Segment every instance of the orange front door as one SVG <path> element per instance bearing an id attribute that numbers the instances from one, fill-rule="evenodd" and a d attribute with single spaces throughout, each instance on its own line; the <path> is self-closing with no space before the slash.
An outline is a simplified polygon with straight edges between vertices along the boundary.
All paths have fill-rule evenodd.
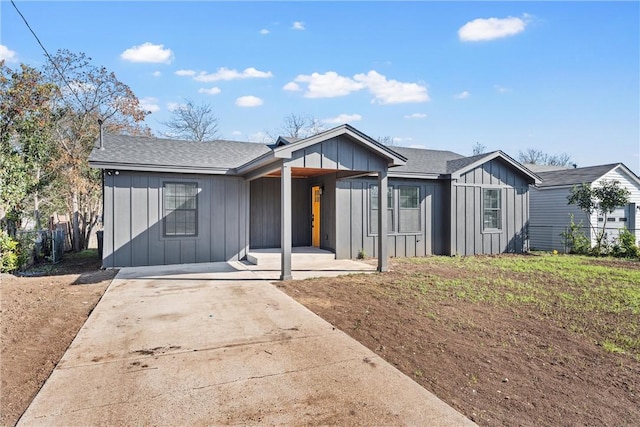
<path id="1" fill-rule="evenodd" d="M 319 247 L 320 245 L 320 216 L 321 208 L 320 210 L 321 196 L 321 186 L 312 186 L 312 216 L 311 220 L 312 228 L 312 246 Z"/>

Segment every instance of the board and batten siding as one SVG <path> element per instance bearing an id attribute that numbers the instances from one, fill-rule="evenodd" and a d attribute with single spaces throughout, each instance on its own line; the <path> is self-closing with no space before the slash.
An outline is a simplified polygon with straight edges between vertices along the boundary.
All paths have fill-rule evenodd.
<path id="1" fill-rule="evenodd" d="M 528 238 L 527 229 L 529 221 L 529 184 L 526 178 L 505 161 L 496 158 L 467 172 L 451 183 L 451 255 L 499 254 L 505 252 L 513 252 L 520 253 L 528 250 Z M 498 230 L 484 231 L 483 226 L 483 191 L 485 189 L 501 189 L 502 204 L 501 213 L 502 228 Z"/>
<path id="2" fill-rule="evenodd" d="M 281 179 L 274 177 L 254 179 L 250 184 L 250 248 L 254 249 L 269 248 L 279 248 L 281 240 Z M 310 246 L 310 192 L 308 179 L 292 179 L 292 246 Z"/>
<path id="3" fill-rule="evenodd" d="M 348 137 L 343 135 L 332 138 L 318 143 L 298 151 L 294 152 L 291 160 L 287 161 L 287 164 L 292 167 L 315 168 L 338 170 L 367 171 L 373 171 L 386 170 L 387 166 L 386 161 L 377 154 Z"/>
<path id="4" fill-rule="evenodd" d="M 402 233 L 396 231 L 388 233 L 388 255 L 394 257 L 404 257 L 423 256 L 445 253 L 446 231 L 447 217 L 446 219 L 445 188 L 444 182 L 434 181 L 389 178 L 389 184 L 397 194 L 399 186 L 418 186 L 420 199 L 419 207 L 420 232 Z M 378 235 L 371 233 L 370 222 L 370 185 L 377 185 L 377 181 L 369 179 L 343 179 L 336 182 L 336 258 L 341 259 L 357 258 L 361 250 L 368 256 L 377 257 L 377 247 Z M 395 200 L 396 210 L 398 205 L 398 198 L 396 193 Z"/>
<path id="5" fill-rule="evenodd" d="M 143 266 L 238 260 L 246 256 L 249 244 L 248 227 L 249 183 L 242 178 L 221 176 L 150 173 L 120 171 L 104 177 L 104 222 L 103 267 Z M 197 237 L 163 237 L 163 187 L 165 182 L 197 183 L 198 188 L 197 203 Z"/>

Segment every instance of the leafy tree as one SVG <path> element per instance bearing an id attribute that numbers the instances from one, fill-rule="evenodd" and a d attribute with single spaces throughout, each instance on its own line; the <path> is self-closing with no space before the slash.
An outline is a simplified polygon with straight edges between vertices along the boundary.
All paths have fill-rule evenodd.
<path id="1" fill-rule="evenodd" d="M 90 168 L 87 159 L 98 138 L 100 130 L 99 120 L 103 121 L 105 132 L 151 135 L 149 128 L 141 124 L 147 114 L 141 107 L 138 99 L 127 85 L 119 81 L 113 72 L 109 72 L 106 68 L 93 65 L 88 57 L 83 53 L 74 53 L 67 50 L 60 50 L 51 58 L 51 62 L 43 69 L 48 81 L 55 86 L 52 105 L 55 110 L 55 119 L 52 124 L 52 140 L 56 149 L 55 162 L 59 195 L 67 212 L 72 212 L 72 242 L 74 250 L 78 251 L 87 247 L 89 235 L 97 223 L 102 206 L 100 171 Z"/>
<path id="2" fill-rule="evenodd" d="M 569 204 L 575 205 L 586 214 L 590 227 L 594 231 L 596 238 L 596 243 L 595 250 L 596 254 L 602 254 L 603 244 L 606 233 L 606 227 L 608 215 L 612 213 L 616 208 L 629 204 L 630 191 L 620 185 L 618 181 L 608 181 L 604 180 L 597 186 L 593 186 L 586 183 L 574 186 L 570 194 L 567 198 Z M 601 229 L 594 225 L 591 218 L 594 212 L 603 218 L 603 225 Z"/>
<path id="3" fill-rule="evenodd" d="M 556 155 L 550 155 L 539 150 L 531 148 L 519 152 L 518 160 L 522 163 L 557 166 L 571 166 L 571 158 L 567 153 L 563 153 Z"/>
<path id="4" fill-rule="evenodd" d="M 40 192 L 54 179 L 51 167 L 54 151 L 51 142 L 51 127 L 52 115 L 50 103 L 54 87 L 46 83 L 40 71 L 23 64 L 18 71 L 9 69 L 2 60 L 0 64 L 0 214 L 4 228 L 8 228 L 12 234 L 29 207 L 33 207 L 36 224 L 40 228 Z"/>
<path id="5" fill-rule="evenodd" d="M 173 110 L 171 120 L 161 123 L 170 130 L 165 135 L 175 138 L 196 141 L 210 141 L 220 138 L 219 127 L 219 120 L 215 115 L 210 104 L 200 104 L 196 105 L 192 100 L 186 100 L 185 104 L 180 106 Z"/>

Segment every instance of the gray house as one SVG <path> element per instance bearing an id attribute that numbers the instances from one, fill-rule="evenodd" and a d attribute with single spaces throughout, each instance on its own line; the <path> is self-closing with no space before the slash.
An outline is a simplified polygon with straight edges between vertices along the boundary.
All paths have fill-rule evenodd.
<path id="1" fill-rule="evenodd" d="M 272 145 L 227 141 L 197 142 L 117 135 L 105 135 L 101 144 L 90 155 L 89 164 L 104 171 L 104 221 L 103 266 L 108 267 L 137 266 L 239 260 L 244 259 L 252 248 L 282 248 L 282 279 L 291 276 L 291 246 L 315 246 L 335 253 L 336 258 L 354 258 L 362 251 L 378 259 L 378 270 L 386 270 L 388 256 L 405 257 L 435 254 L 462 255 L 528 251 L 529 185 L 539 182 L 536 175 L 500 151 L 466 158 L 453 152 L 384 146 L 347 124 L 301 140 L 282 138 Z"/>
<path id="2" fill-rule="evenodd" d="M 585 234 L 595 240 L 595 233 L 589 227 L 590 222 L 600 228 L 605 227 L 609 237 L 616 237 L 620 229 L 624 227 L 635 233 L 637 241 L 640 237 L 637 229 L 640 216 L 640 178 L 622 163 L 609 164 L 577 168 L 564 168 L 527 165 L 529 169 L 535 170 L 542 182 L 531 190 L 530 213 L 530 224 L 529 231 L 531 248 L 541 250 L 565 250 L 565 244 L 560 234 L 568 229 L 573 214 L 575 224 L 582 222 Z M 582 211 L 574 205 L 568 205 L 568 197 L 574 185 L 586 183 L 592 186 L 597 186 L 603 181 L 616 181 L 630 191 L 630 204 L 626 206 L 621 206 L 608 216 L 606 225 L 603 218 L 594 213 L 590 218 Z"/>

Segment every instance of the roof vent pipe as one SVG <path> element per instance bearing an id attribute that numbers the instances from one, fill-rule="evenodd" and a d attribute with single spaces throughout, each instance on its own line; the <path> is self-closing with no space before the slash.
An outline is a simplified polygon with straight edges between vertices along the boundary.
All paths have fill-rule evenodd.
<path id="1" fill-rule="evenodd" d="M 102 124 L 103 126 L 103 121 L 102 119 L 98 119 L 99 129 L 99 148 L 104 151 L 103 134 L 103 129 Z"/>
<path id="2" fill-rule="evenodd" d="M 572 164 L 572 165 L 575 170 L 577 168 L 577 164 L 575 163 Z"/>

